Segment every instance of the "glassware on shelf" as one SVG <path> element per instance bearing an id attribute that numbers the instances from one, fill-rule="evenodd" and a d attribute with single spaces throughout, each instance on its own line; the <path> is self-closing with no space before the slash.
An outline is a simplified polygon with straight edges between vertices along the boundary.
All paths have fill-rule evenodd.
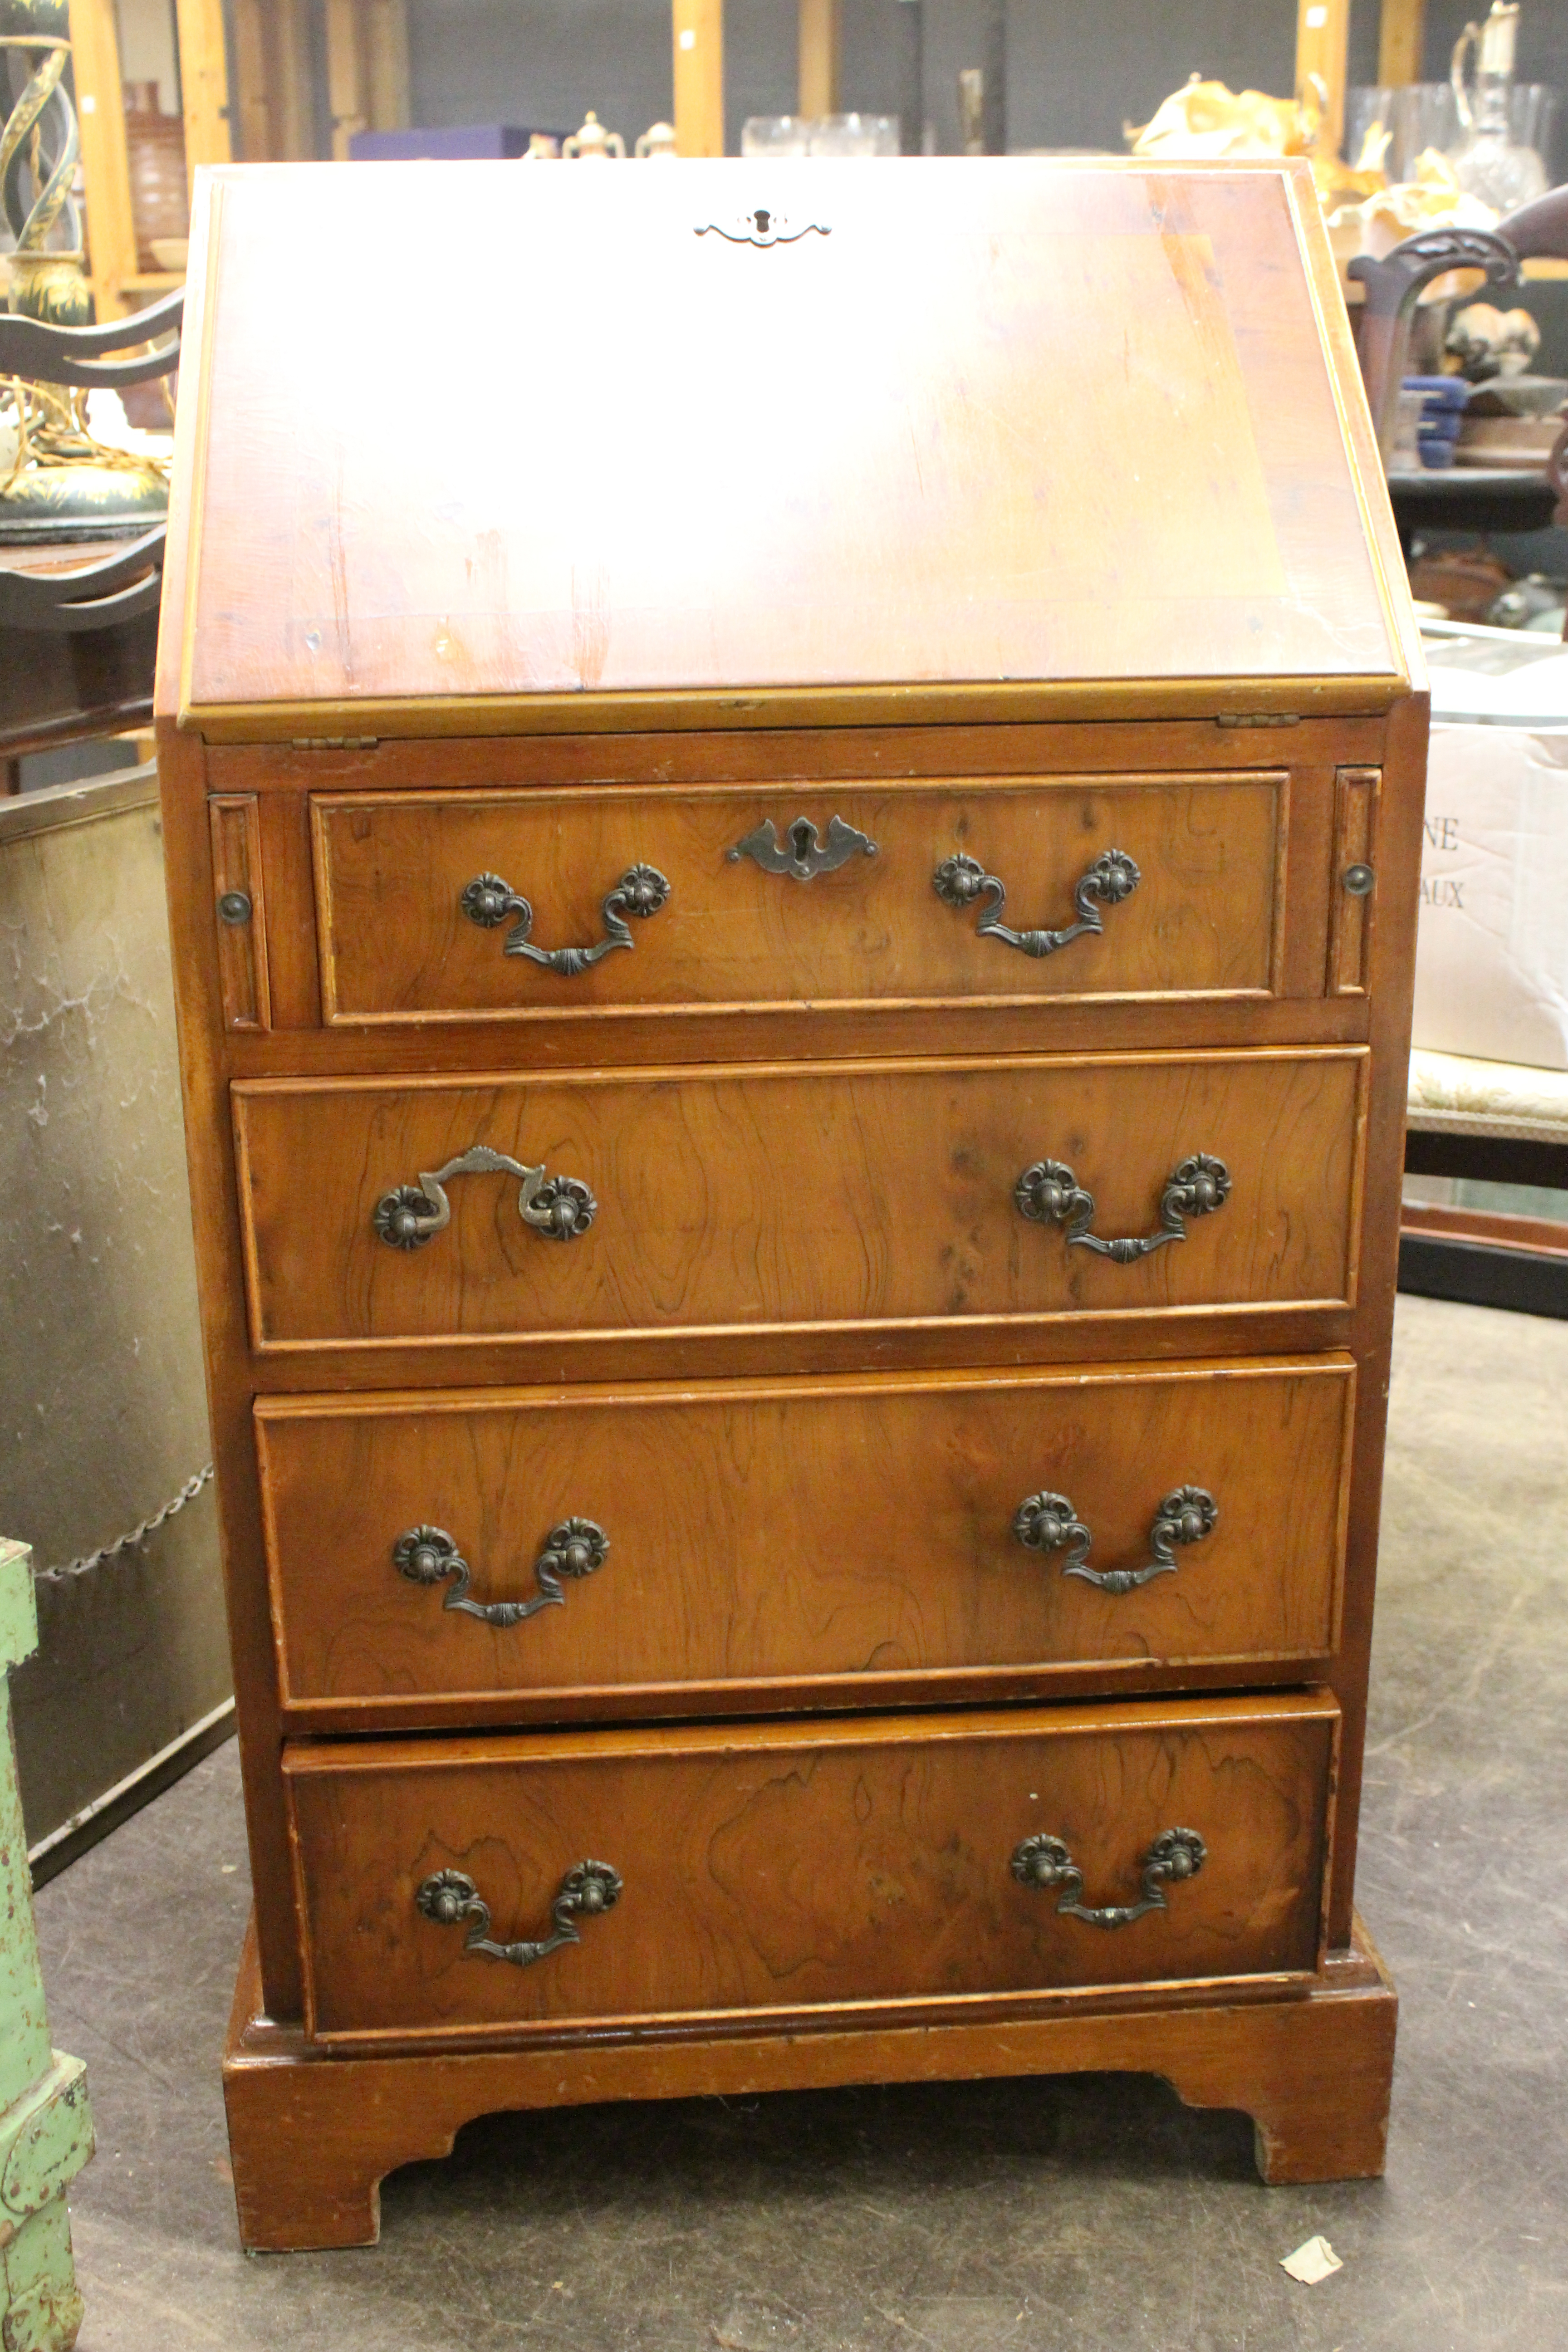
<path id="1" fill-rule="evenodd" d="M 1387 137 L 1381 164 L 1391 185 L 1414 181 L 1419 156 L 1430 148 L 1447 155 L 1458 145 L 1461 134 L 1458 112 L 1451 81 L 1395 86 L 1363 86 L 1351 89 L 1346 100 L 1344 153 L 1352 166 L 1360 164 L 1369 133 L 1378 130 Z"/>
<path id="2" fill-rule="evenodd" d="M 1504 215 L 1546 192 L 1546 174 L 1539 152 L 1516 141 L 1510 118 L 1519 16 L 1518 0 L 1494 0 L 1489 16 L 1479 24 L 1468 23 L 1455 44 L 1450 75 L 1461 126 L 1468 135 L 1454 159 L 1456 175 L 1463 191 Z M 1466 83 L 1467 56 L 1473 49 L 1475 60 L 1474 87 Z"/>
<path id="3" fill-rule="evenodd" d="M 900 121 L 899 117 L 855 113 L 826 115 L 812 122 L 809 152 L 815 156 L 857 157 L 897 156 L 900 151 Z"/>
<path id="4" fill-rule="evenodd" d="M 1516 144 L 1533 150 L 1542 160 L 1549 185 L 1555 184 L 1554 165 L 1557 121 L 1562 100 L 1562 92 L 1552 85 L 1514 83 L 1510 99 L 1510 127 Z"/>
<path id="5" fill-rule="evenodd" d="M 570 160 L 619 160 L 625 158 L 625 144 L 621 135 L 602 126 L 593 110 L 589 110 L 579 131 L 566 138 L 562 144 L 563 158 Z"/>
<path id="6" fill-rule="evenodd" d="M 788 115 L 750 117 L 743 122 L 741 138 L 741 152 L 743 157 L 770 158 L 805 156 L 811 152 L 811 134 L 815 124 L 809 119 Z"/>

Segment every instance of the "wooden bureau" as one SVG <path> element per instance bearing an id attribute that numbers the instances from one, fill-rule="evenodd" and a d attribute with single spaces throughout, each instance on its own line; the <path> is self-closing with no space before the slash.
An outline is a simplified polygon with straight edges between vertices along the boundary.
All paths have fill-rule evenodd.
<path id="1" fill-rule="evenodd" d="M 1352 1904 L 1395 1244 L 1426 721 L 1417 646 L 1333 273 L 1306 168 L 1010 162 L 689 163 L 646 176 L 465 166 L 225 168 L 199 194 L 160 673 L 159 740 L 197 1239 L 256 1900 L 225 2068 L 243 2238 L 276 2249 L 373 2240 L 381 2178 L 489 2109 L 923 2077 L 1149 2069 L 1193 2102 L 1250 2112 L 1267 2180 L 1365 2176 L 1382 2169 L 1396 2004 Z M 405 321 L 459 216 L 472 237 L 448 372 Z M 586 310 L 612 331 L 612 363 L 580 357 Z"/>

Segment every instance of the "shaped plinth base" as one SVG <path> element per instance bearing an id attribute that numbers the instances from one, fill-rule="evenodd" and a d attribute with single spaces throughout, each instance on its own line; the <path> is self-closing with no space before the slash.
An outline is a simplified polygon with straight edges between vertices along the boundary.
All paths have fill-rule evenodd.
<path id="1" fill-rule="evenodd" d="M 600 2102 L 808 2089 L 859 2084 L 1094 2072 L 1152 2073 L 1166 2079 L 1189 2106 L 1241 2110 L 1254 2118 L 1258 2172 L 1271 2185 L 1375 2177 L 1383 2173 L 1398 2001 L 1379 1958 L 1358 1920 L 1354 1941 L 1310 1988 L 1226 2000 L 1168 1992 L 1100 2003 L 1066 2002 L 1047 2014 L 1002 2022 L 904 2025 L 837 2032 L 364 2057 L 314 2053 L 300 2033 L 262 2017 L 254 1937 L 247 1941 L 225 2058 L 225 2085 L 240 2234 L 247 2249 L 282 2251 L 374 2244 L 379 2233 L 379 2182 L 397 2166 L 449 2154 L 459 2127 L 485 2114 Z"/>

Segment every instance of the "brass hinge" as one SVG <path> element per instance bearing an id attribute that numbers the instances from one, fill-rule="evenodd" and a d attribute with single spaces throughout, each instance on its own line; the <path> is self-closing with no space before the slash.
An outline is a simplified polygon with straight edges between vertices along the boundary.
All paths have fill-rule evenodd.
<path id="1" fill-rule="evenodd" d="M 376 748 L 380 740 L 374 736 L 342 737 L 306 738 L 291 739 L 290 748 L 305 750 L 325 749 L 333 750 L 356 750 Z"/>
<path id="2" fill-rule="evenodd" d="M 1215 723 L 1222 728 L 1243 729 L 1291 727 L 1300 723 L 1300 714 L 1283 713 L 1236 713 L 1216 715 Z"/>

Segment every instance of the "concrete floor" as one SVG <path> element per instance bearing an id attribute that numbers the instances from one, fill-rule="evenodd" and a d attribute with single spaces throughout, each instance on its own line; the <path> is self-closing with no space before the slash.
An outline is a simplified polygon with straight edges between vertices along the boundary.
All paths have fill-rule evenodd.
<path id="1" fill-rule="evenodd" d="M 216 2063 L 247 1898 L 235 1753 L 230 1746 L 43 1891 L 38 1905 L 55 2040 L 88 2061 L 100 2146 L 73 2200 L 86 2352 L 1551 2352 L 1568 2346 L 1568 1325 L 1408 1297 L 1401 1299 L 1360 1898 L 1404 1996 L 1389 2170 L 1384 2182 L 1268 2191 L 1257 2182 L 1245 2118 L 1185 2111 L 1162 2084 L 1130 2076 L 861 2091 L 489 2119 L 463 2134 L 451 2161 L 411 2167 L 387 2181 L 379 2250 L 245 2260 L 236 2245 Z M 1310 2289 L 1286 2277 L 1278 2258 L 1322 2231 L 1345 2268 Z"/>

